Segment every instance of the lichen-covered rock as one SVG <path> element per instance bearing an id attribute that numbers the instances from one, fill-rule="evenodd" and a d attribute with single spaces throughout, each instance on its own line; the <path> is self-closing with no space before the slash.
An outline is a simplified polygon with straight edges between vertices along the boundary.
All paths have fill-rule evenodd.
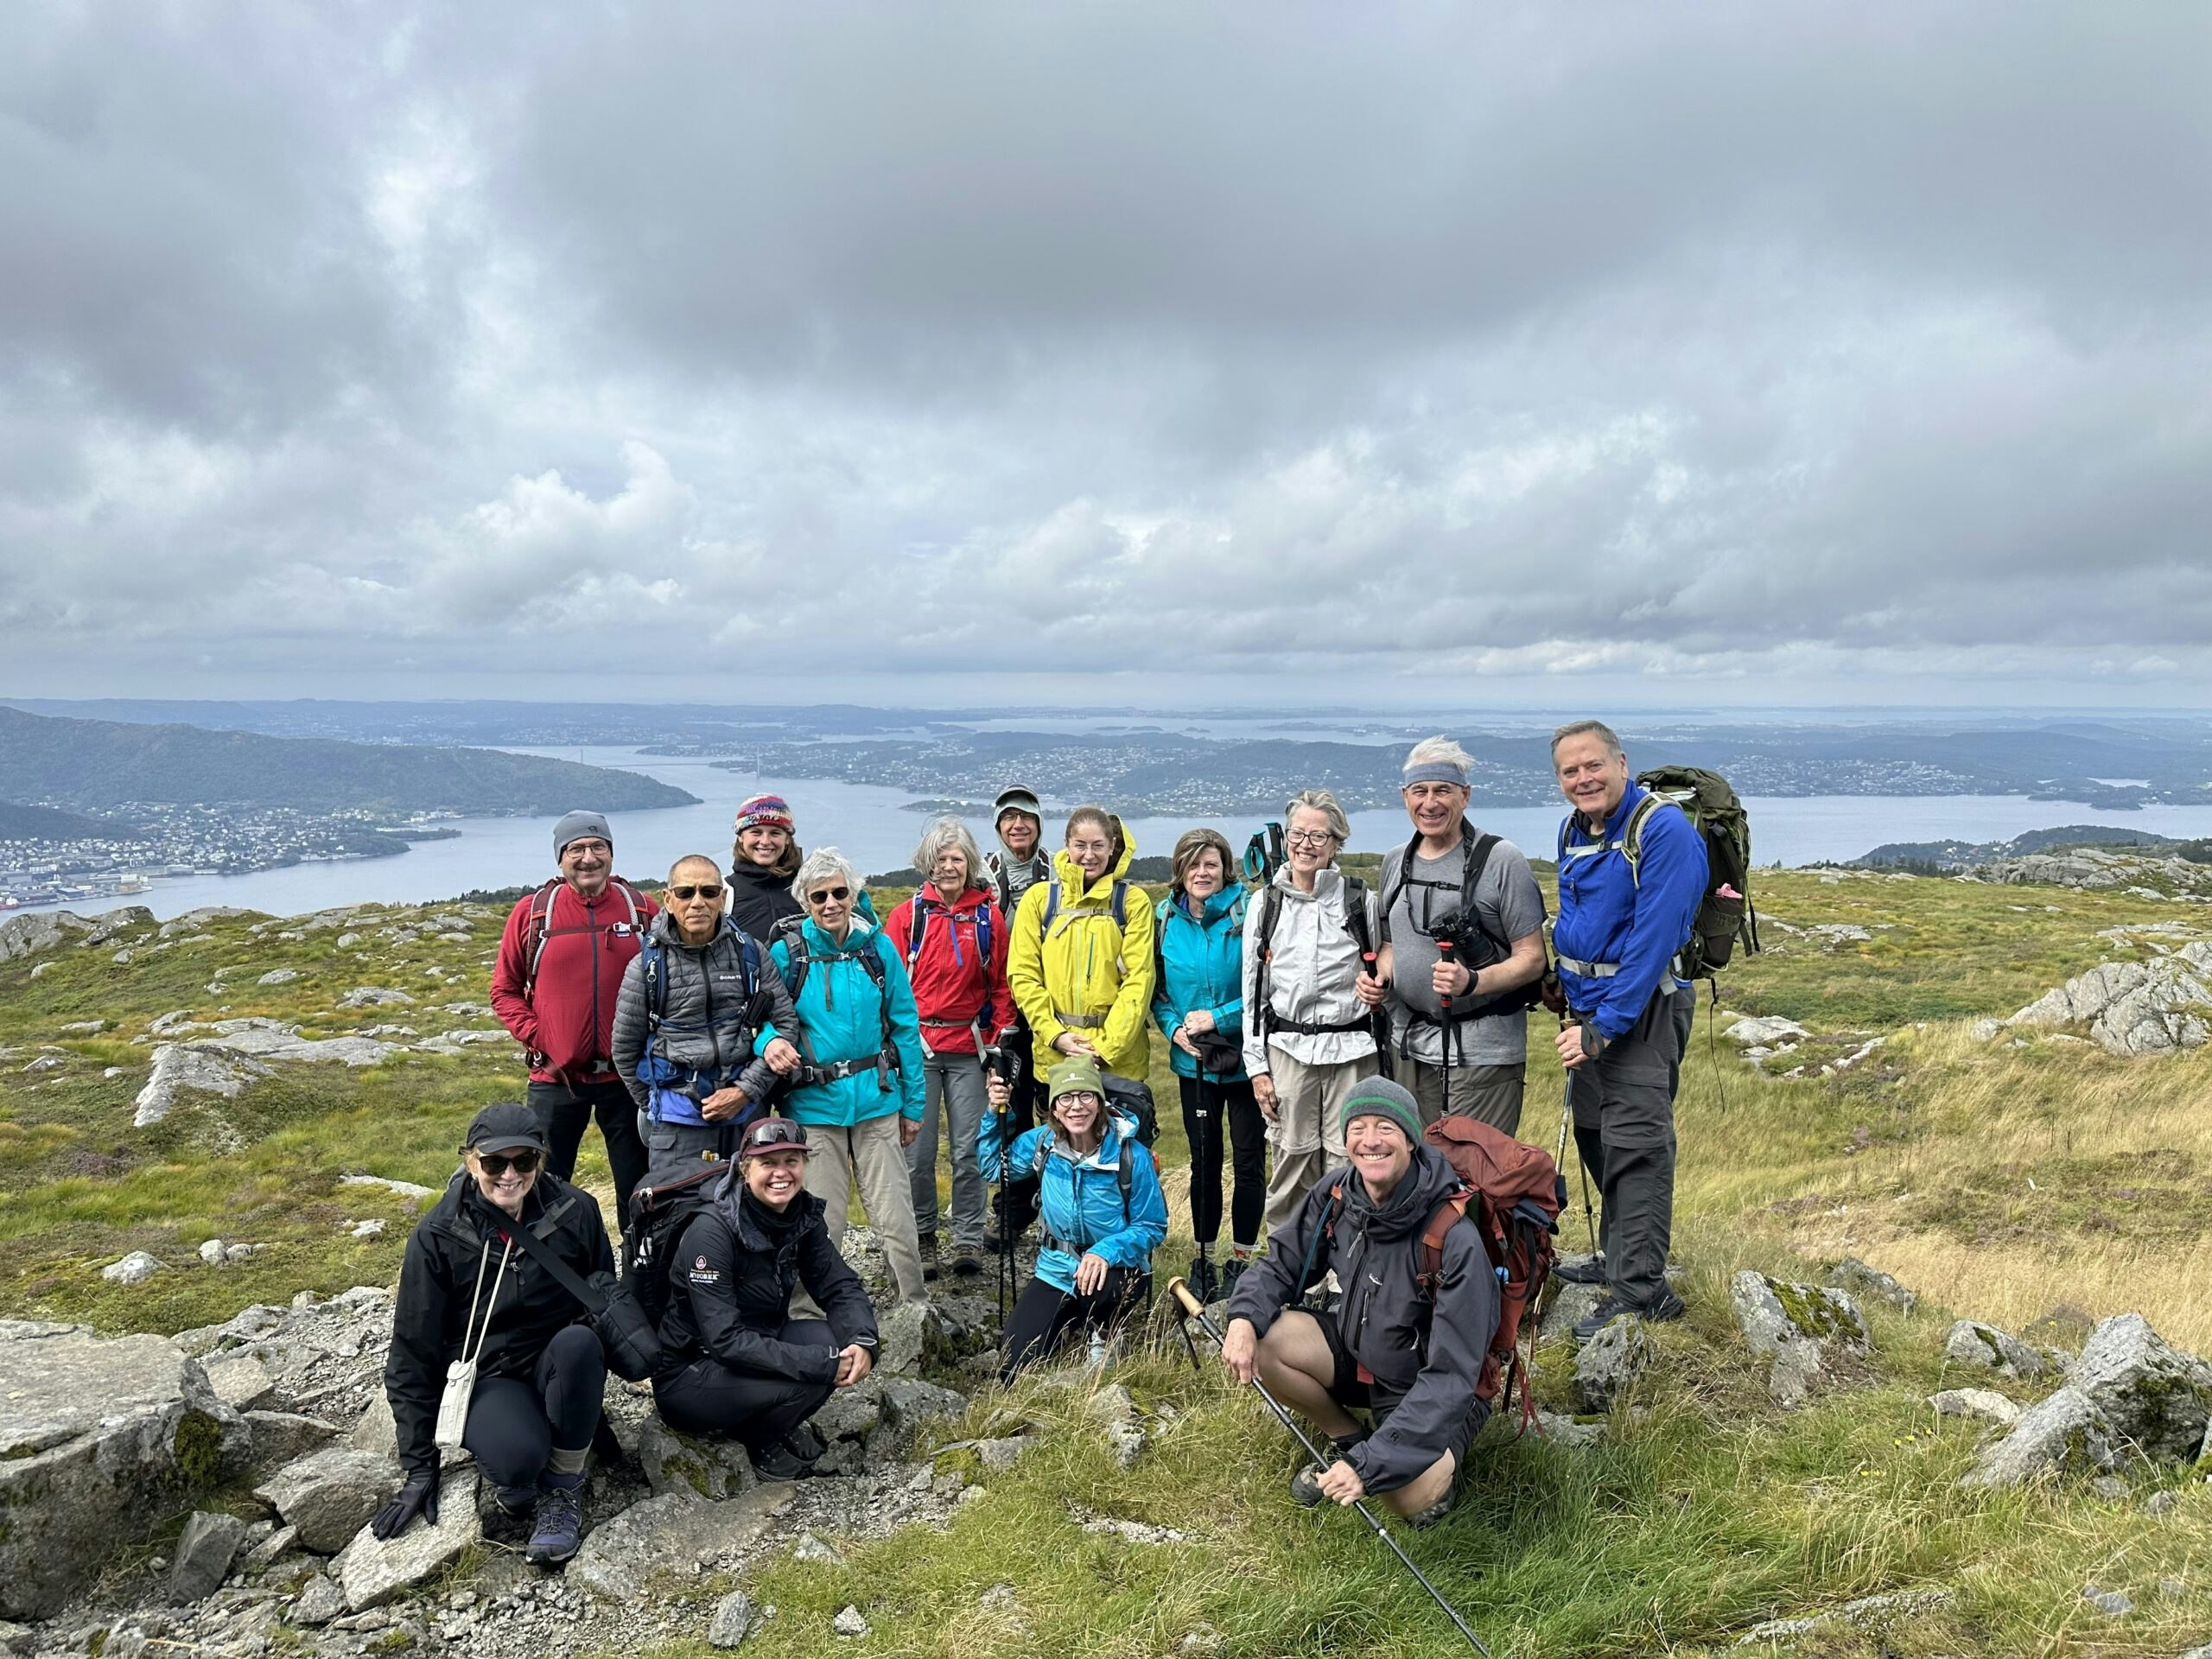
<path id="1" fill-rule="evenodd" d="M 254 1079 L 271 1075 L 269 1068 L 234 1050 L 215 1044 L 165 1043 L 155 1047 L 150 1076 L 135 1100 L 134 1127 L 144 1128 L 162 1121 L 176 1108 L 181 1094 L 194 1091 L 234 1098 Z"/>
<path id="2" fill-rule="evenodd" d="M 2122 1461 L 2102 1413 L 2082 1390 L 2067 1385 L 2021 1414 L 2010 1435 L 1985 1448 L 1961 1484 L 1974 1487 L 1997 1488 L 2019 1484 L 2048 1474 L 2109 1471 Z"/>
<path id="3" fill-rule="evenodd" d="M 1955 1363 L 1993 1370 L 2009 1377 L 2025 1380 L 2044 1375 L 2050 1368 L 2041 1355 L 2024 1343 L 1998 1327 L 1972 1319 L 1959 1319 L 1953 1325 L 1946 1343 L 1946 1357 Z"/>
<path id="4" fill-rule="evenodd" d="M 2072 1369 L 2069 1382 L 2101 1411 L 2111 1432 L 2155 1463 L 2171 1464 L 2193 1459 L 2205 1440 L 2212 1414 L 2212 1366 L 2164 1343 L 2139 1313 L 2108 1317 L 2098 1324 Z"/>
<path id="5" fill-rule="evenodd" d="M 687 1577 L 734 1554 L 756 1540 L 775 1516 L 791 1502 L 796 1490 L 787 1482 L 758 1486 L 740 1497 L 716 1503 L 686 1492 L 671 1492 L 632 1506 L 593 1529 L 567 1572 L 569 1580 L 610 1600 L 633 1604 L 643 1598 L 648 1580 L 656 1573 L 676 1573 Z"/>
<path id="6" fill-rule="evenodd" d="M 1873 1297 L 1906 1313 L 1916 1310 L 1917 1295 L 1889 1274 L 1879 1271 L 1855 1257 L 1847 1256 L 1835 1263 L 1826 1276 L 1826 1284 L 1860 1297 Z"/>
<path id="7" fill-rule="evenodd" d="M 1656 1347 L 1641 1319 L 1632 1316 L 1614 1319 L 1582 1344 L 1577 1355 L 1573 1389 L 1581 1410 L 1598 1414 L 1609 1413 L 1633 1382 L 1656 1359 Z"/>
<path id="8" fill-rule="evenodd" d="M 1768 1382 L 1770 1394 L 1786 1408 L 1796 1408 L 1809 1397 L 1815 1383 L 1828 1374 L 1831 1349 L 1864 1355 L 1871 1341 L 1864 1318 L 1848 1291 L 1775 1280 L 1747 1268 L 1731 1281 L 1731 1306 L 1739 1328 L 1753 1352 L 1772 1357 Z"/>
<path id="9" fill-rule="evenodd" d="M 138 1249 L 101 1268 L 101 1277 L 109 1282 L 131 1286 L 142 1283 L 166 1269 L 166 1264 L 147 1252 Z"/>
<path id="10" fill-rule="evenodd" d="M 341 1549 L 391 1496 L 397 1478 L 396 1466 L 378 1456 L 343 1446 L 330 1446 L 283 1468 L 255 1489 L 255 1496 L 297 1529 L 301 1546 L 319 1554 L 334 1554 Z"/>
<path id="11" fill-rule="evenodd" d="M 1607 1293 L 1605 1286 L 1554 1281 L 1557 1286 L 1539 1322 L 1537 1333 L 1540 1342 L 1571 1338 L 1574 1325 L 1592 1313 Z"/>
<path id="12" fill-rule="evenodd" d="M 717 1605 L 706 1633 L 709 1645 L 718 1649 L 731 1649 L 741 1645 L 751 1630 L 753 1616 L 752 1604 L 742 1589 L 730 1592 Z"/>
<path id="13" fill-rule="evenodd" d="M 12 960 L 51 949 L 73 938 L 79 938 L 93 931 L 94 924 L 67 910 L 46 912 L 29 912 L 16 915 L 0 924 L 0 961 Z"/>
<path id="14" fill-rule="evenodd" d="M 717 1501 L 732 1497 L 760 1484 L 743 1445 L 734 1441 L 682 1435 L 655 1416 L 648 1418 L 640 1427 L 637 1454 L 652 1492 L 658 1497 L 677 1492 Z"/>
<path id="15" fill-rule="evenodd" d="M 330 1572 L 341 1589 L 347 1609 L 355 1612 L 382 1605 L 448 1568 L 482 1537 L 477 1503 L 477 1476 L 472 1468 L 447 1471 L 439 1488 L 439 1520 L 434 1527 L 418 1519 L 392 1540 L 378 1540 L 364 1524 L 332 1565 Z"/>
<path id="16" fill-rule="evenodd" d="M 97 1573 L 111 1549 L 137 1541 L 242 1464 L 249 1439 L 245 1422 L 212 1390 L 200 1365 L 163 1338 L 139 1335 L 104 1341 L 74 1326 L 0 1321 L 0 1618 L 48 1618 Z"/>
<path id="17" fill-rule="evenodd" d="M 926 1363 L 952 1357 L 944 1326 L 936 1310 L 928 1302 L 901 1302 L 879 1320 L 879 1348 L 875 1369 L 887 1376 L 915 1376 Z"/>
<path id="18" fill-rule="evenodd" d="M 965 1414 L 969 1402 L 957 1391 L 913 1378 L 895 1376 L 884 1379 L 881 1397 L 884 1423 L 902 1444 L 911 1445 L 915 1433 L 925 1422 L 957 1418 Z"/>

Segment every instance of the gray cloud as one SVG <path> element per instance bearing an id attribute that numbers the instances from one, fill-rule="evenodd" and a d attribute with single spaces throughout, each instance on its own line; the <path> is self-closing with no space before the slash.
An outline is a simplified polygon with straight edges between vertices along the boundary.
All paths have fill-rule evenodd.
<path id="1" fill-rule="evenodd" d="M 1980 683 L 2009 699 L 2107 683 L 2143 701 L 2199 700 L 2212 659 L 2212 13 L 2185 6 L 2102 12 L 1990 3 L 1910 9 L 1388 8 L 507 8 L 280 11 L 250 5 L 24 11 L 0 24 L 0 639 L 30 691 L 179 690 L 553 690 L 577 654 L 634 638 L 614 671 L 634 696 L 739 690 L 767 657 L 825 637 L 825 594 L 858 607 L 837 632 L 850 673 L 1058 676 L 1088 666 L 1331 690 L 1315 674 L 1465 676 L 1463 690 L 1739 685 L 1746 700 Z M 785 675 L 839 683 L 834 658 Z"/>

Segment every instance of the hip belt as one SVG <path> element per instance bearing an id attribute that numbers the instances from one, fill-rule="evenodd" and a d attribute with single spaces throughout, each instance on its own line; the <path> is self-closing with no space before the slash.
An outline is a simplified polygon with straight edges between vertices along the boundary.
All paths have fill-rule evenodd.
<path id="1" fill-rule="evenodd" d="M 879 1073 L 879 1081 L 887 1090 L 888 1080 L 881 1075 L 887 1070 L 882 1057 L 878 1055 L 861 1058 L 849 1059 L 825 1066 L 804 1064 L 791 1075 L 794 1084 L 798 1087 L 819 1087 L 867 1072 Z"/>
<path id="2" fill-rule="evenodd" d="M 1557 965 L 1580 976 L 1587 978 L 1601 978 L 1615 976 L 1620 972 L 1622 964 L 1616 963 L 1597 963 L 1582 961 L 1560 956 L 1557 959 Z"/>
<path id="3" fill-rule="evenodd" d="M 1059 1013 L 1056 1011 L 1053 1018 L 1065 1027 L 1074 1029 L 1101 1029 L 1106 1023 L 1106 1015 Z"/>
<path id="4" fill-rule="evenodd" d="M 1345 1023 L 1328 1023 L 1295 1020 L 1269 1014 L 1267 1022 L 1269 1035 L 1281 1032 L 1310 1035 L 1359 1033 L 1371 1033 L 1373 1027 L 1373 1015 L 1365 1014 Z"/>

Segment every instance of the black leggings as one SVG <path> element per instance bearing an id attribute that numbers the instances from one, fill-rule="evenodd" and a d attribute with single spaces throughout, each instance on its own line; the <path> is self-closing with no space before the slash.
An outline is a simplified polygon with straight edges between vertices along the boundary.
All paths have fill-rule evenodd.
<path id="1" fill-rule="evenodd" d="M 1088 1296 L 1065 1293 L 1040 1278 L 1034 1278 L 1019 1296 L 1005 1331 L 1005 1351 L 1001 1370 L 1001 1382 L 1011 1382 L 1021 1368 L 1055 1351 L 1076 1326 L 1110 1332 L 1142 1302 L 1149 1290 L 1150 1276 L 1117 1267 L 1109 1268 L 1099 1290 Z"/>
<path id="2" fill-rule="evenodd" d="M 1249 1246 L 1258 1243 L 1266 1200 L 1265 1123 L 1249 1081 L 1224 1083 L 1179 1077 L 1184 1123 L 1191 1151 L 1190 1201 L 1194 1242 L 1208 1245 L 1217 1238 L 1222 1215 L 1223 1121 L 1227 1120 L 1233 1173 L 1232 1241 Z"/>
<path id="3" fill-rule="evenodd" d="M 834 1393 L 834 1384 L 738 1372 L 709 1355 L 654 1378 L 652 1388 L 662 1419 L 679 1432 L 737 1440 L 755 1454 L 763 1452 L 820 1408 Z M 834 1350 L 837 1347 L 830 1325 L 821 1320 L 786 1320 L 777 1334 L 780 1341 Z"/>
<path id="4" fill-rule="evenodd" d="M 531 1377 L 505 1376 L 480 1377 L 474 1389 L 462 1440 L 487 1480 L 512 1493 L 535 1491 L 555 1448 L 575 1451 L 590 1446 L 599 1423 L 607 1369 L 601 1339 L 590 1327 L 575 1324 L 558 1332 L 541 1355 Z"/>

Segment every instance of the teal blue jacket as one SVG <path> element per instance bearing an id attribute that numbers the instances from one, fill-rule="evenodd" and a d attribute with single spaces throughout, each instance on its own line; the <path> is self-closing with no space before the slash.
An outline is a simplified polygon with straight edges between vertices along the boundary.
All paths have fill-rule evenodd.
<path id="1" fill-rule="evenodd" d="M 810 962 L 804 982 L 793 994 L 804 1052 L 810 1062 L 822 1067 L 877 1056 L 884 1045 L 883 1001 L 888 998 L 892 1042 L 899 1064 L 886 1089 L 875 1071 L 865 1071 L 830 1084 L 792 1090 L 781 1105 L 784 1114 L 804 1124 L 846 1128 L 895 1112 L 918 1122 L 925 1107 L 924 1064 L 917 1007 L 900 953 L 880 930 L 855 916 L 843 944 L 839 944 L 809 918 L 800 924 Z M 789 941 L 779 938 L 770 953 L 788 986 L 792 978 Z M 883 990 L 880 994 L 859 953 L 873 950 L 883 965 Z M 762 1052 L 775 1033 L 769 1029 L 755 1046 Z"/>
<path id="2" fill-rule="evenodd" d="M 1071 1294 L 1081 1254 L 1096 1253 L 1109 1265 L 1147 1274 L 1152 1254 L 1164 1241 L 1168 1223 L 1165 1201 L 1150 1151 L 1136 1141 L 1134 1119 L 1109 1116 L 1100 1146 L 1088 1157 L 1077 1160 L 1048 1124 L 1023 1132 L 1007 1147 L 1001 1143 L 1003 1113 L 986 1111 L 978 1137 L 979 1160 L 985 1180 L 1000 1183 L 1039 1173 L 1039 1211 L 1043 1232 L 1035 1269 L 1037 1279 Z M 1130 1186 L 1126 1204 L 1120 1187 L 1123 1146 L 1128 1147 Z"/>
<path id="3" fill-rule="evenodd" d="M 1154 909 L 1160 964 L 1152 1006 L 1154 1020 L 1168 1038 L 1170 1064 L 1177 1077 L 1196 1077 L 1196 1061 L 1172 1039 L 1186 1015 L 1195 1009 L 1209 1011 L 1221 1035 L 1241 1045 L 1243 1035 L 1242 957 L 1246 894 L 1240 885 L 1211 895 L 1196 918 L 1187 911 L 1188 897 L 1163 899 Z M 1230 1073 L 1207 1075 L 1212 1082 L 1243 1082 L 1248 1077 L 1241 1064 Z"/>

